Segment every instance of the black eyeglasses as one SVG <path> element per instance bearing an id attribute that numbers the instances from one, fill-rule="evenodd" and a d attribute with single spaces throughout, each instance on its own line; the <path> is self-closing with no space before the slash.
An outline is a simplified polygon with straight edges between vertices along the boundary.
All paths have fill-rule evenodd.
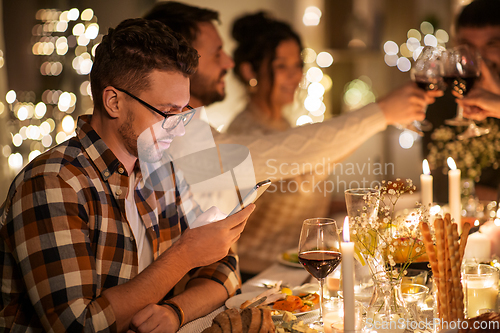
<path id="1" fill-rule="evenodd" d="M 190 110 L 185 112 L 177 114 L 166 114 L 163 112 L 152 106 L 148 103 L 139 98 L 127 91 L 123 89 L 115 87 L 118 90 L 126 94 L 140 103 L 149 109 L 157 113 L 165 118 L 162 125 L 162 128 L 168 131 L 176 128 L 182 120 L 184 127 L 190 122 L 194 115 L 196 111 L 195 109 L 188 105 L 185 106 Z"/>

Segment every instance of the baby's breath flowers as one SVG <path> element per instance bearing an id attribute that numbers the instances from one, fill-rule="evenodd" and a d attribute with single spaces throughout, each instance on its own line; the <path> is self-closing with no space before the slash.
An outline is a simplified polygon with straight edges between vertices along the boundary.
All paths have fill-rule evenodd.
<path id="1" fill-rule="evenodd" d="M 451 156 L 456 162 L 458 167 L 461 171 L 462 175 L 475 181 L 479 181 L 482 173 L 482 169 L 488 167 L 499 168 L 500 150 L 500 133 L 498 124 L 494 119 L 490 119 L 480 126 L 489 128 L 490 132 L 488 134 L 463 140 L 457 140 L 457 135 L 464 130 L 462 128 L 443 126 L 436 129 L 431 135 L 432 142 L 428 145 L 429 151 L 427 158 L 431 169 L 436 169 L 441 167 L 447 170 L 447 158 Z"/>
<path id="2" fill-rule="evenodd" d="M 401 278 L 410 264 L 416 261 L 426 261 L 424 246 L 418 225 L 420 221 L 428 221 L 426 207 L 419 206 L 417 211 L 405 216 L 396 214 L 396 205 L 400 197 L 405 193 L 413 194 L 416 188 L 411 179 L 404 181 L 397 179 L 393 181 L 383 181 L 376 191 L 364 196 L 365 205 L 362 209 L 363 213 L 354 218 L 350 219 L 350 226 L 360 259 L 367 262 L 373 275 L 385 271 L 389 279 Z M 378 207 L 378 213 L 370 214 L 365 212 L 371 212 Z"/>

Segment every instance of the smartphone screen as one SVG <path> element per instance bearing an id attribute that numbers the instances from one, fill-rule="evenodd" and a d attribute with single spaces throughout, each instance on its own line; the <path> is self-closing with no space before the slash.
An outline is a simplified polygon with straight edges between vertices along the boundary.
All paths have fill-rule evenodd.
<path id="1" fill-rule="evenodd" d="M 230 215 L 236 213 L 257 200 L 267 189 L 270 186 L 271 182 L 270 180 L 266 180 L 260 182 L 256 184 L 242 200 L 242 202 L 238 203 L 236 207 L 228 214 Z"/>

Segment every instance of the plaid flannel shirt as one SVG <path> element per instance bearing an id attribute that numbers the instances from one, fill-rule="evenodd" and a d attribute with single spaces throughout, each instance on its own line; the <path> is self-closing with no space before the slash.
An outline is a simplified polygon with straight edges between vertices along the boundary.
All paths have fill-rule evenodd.
<path id="1" fill-rule="evenodd" d="M 95 332 L 116 332 L 115 317 L 109 302 L 102 294 L 103 290 L 126 282 L 138 275 L 138 261 L 136 244 L 125 214 L 124 200 L 128 190 L 129 178 L 123 166 L 89 124 L 90 116 L 81 116 L 78 122 L 77 136 L 70 139 L 38 157 L 25 167 L 13 182 L 6 200 L 0 209 L 0 272 L 2 279 L 2 295 L 0 301 L 0 331 Z M 179 170 L 172 170 L 164 180 L 174 183 L 170 190 L 161 192 L 147 185 L 142 177 L 134 191 L 138 211 L 147 229 L 147 235 L 152 244 L 155 259 L 175 242 L 187 227 L 187 214 L 197 214 L 199 209 L 191 200 L 188 188 Z M 237 272 L 237 255 L 230 254 L 223 259 L 211 265 L 193 270 L 170 291 L 166 298 L 178 293 L 190 279 L 202 277 L 216 281 L 225 287 L 229 295 L 235 294 L 241 284 Z"/>

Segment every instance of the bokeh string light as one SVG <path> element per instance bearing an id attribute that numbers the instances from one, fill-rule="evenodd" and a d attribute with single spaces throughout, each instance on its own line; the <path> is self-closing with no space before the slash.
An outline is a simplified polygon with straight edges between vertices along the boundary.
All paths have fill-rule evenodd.
<path id="1" fill-rule="evenodd" d="M 32 54 L 39 59 L 39 72 L 44 77 L 56 77 L 43 82 L 45 87 L 51 87 L 41 92 L 36 96 L 35 92 L 8 91 L 5 97 L 8 107 L 0 102 L 0 115 L 6 109 L 10 109 L 10 118 L 8 127 L 12 138 L 11 144 L 0 147 L 3 155 L 7 158 L 10 168 L 17 173 L 23 165 L 54 145 L 62 142 L 75 134 L 76 120 L 77 115 L 70 115 L 78 109 L 78 114 L 90 111 L 84 104 L 78 108 L 78 103 L 89 104 L 90 100 L 90 83 L 84 75 L 88 75 L 92 68 L 95 50 L 102 37 L 97 18 L 91 8 L 87 8 L 80 12 L 79 8 L 72 8 L 68 10 L 48 9 L 41 9 L 37 11 L 35 17 L 37 22 L 32 29 Z M 0 50 L 0 67 L 4 66 L 3 54 Z M 71 91 L 75 85 L 76 91 Z"/>

